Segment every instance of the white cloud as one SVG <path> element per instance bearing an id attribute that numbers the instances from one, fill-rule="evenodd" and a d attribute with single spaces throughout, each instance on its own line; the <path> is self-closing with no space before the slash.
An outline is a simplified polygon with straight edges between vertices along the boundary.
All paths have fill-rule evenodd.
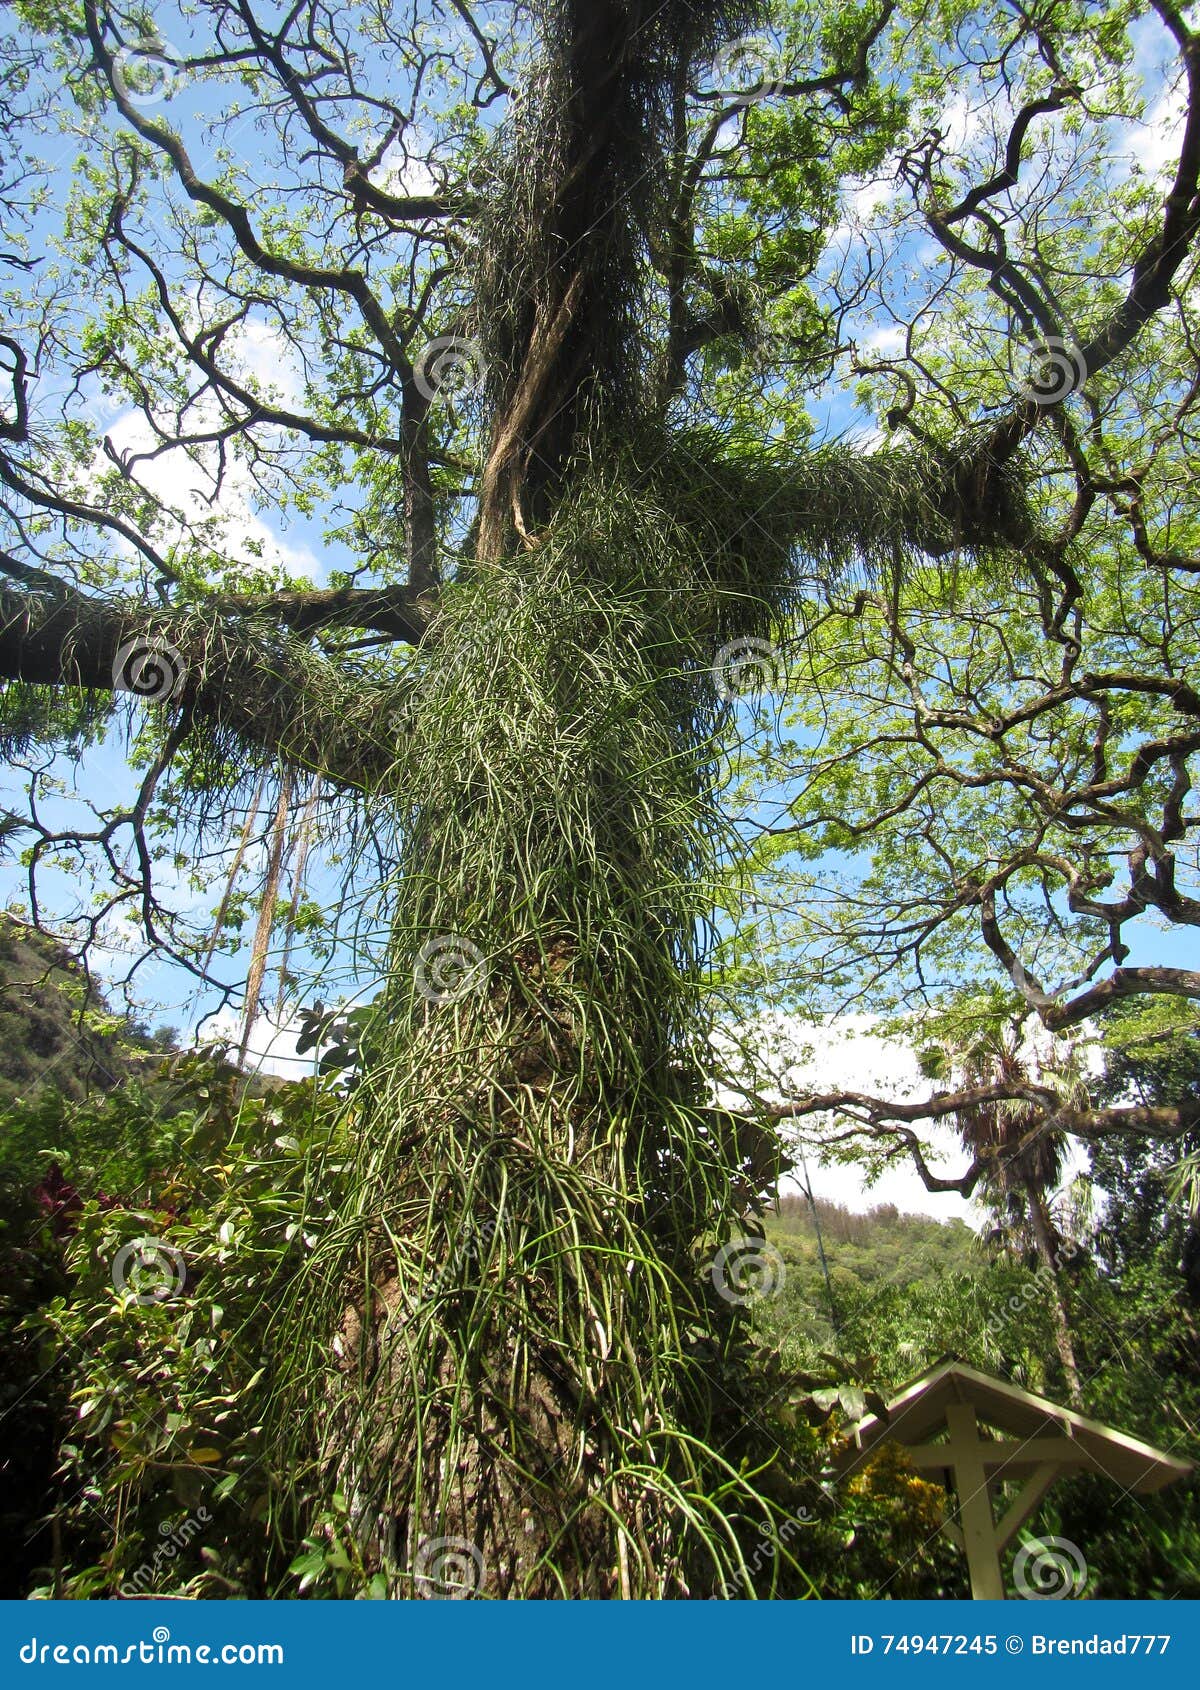
<path id="1" fill-rule="evenodd" d="M 849 192 L 849 202 L 855 217 L 861 223 L 868 223 L 876 211 L 898 197 L 899 190 L 896 183 L 890 180 L 875 179 L 863 182 Z"/>
<path id="2" fill-rule="evenodd" d="M 880 1036 L 874 1016 L 846 1014 L 827 1026 L 767 1013 L 740 1034 L 744 1049 L 752 1050 L 758 1090 L 769 1100 L 846 1090 L 902 1102 L 932 1092 L 932 1085 L 921 1073 L 914 1048 L 903 1040 Z M 894 1203 L 899 1209 L 944 1220 L 959 1217 L 978 1229 L 984 1218 L 978 1204 L 955 1193 L 930 1193 L 908 1158 L 899 1159 L 870 1187 L 860 1166 L 822 1161 L 818 1146 L 807 1149 L 808 1171 L 813 1195 L 862 1212 L 882 1203 Z M 960 1177 L 970 1162 L 953 1128 L 918 1124 L 927 1162 L 932 1172 L 947 1177 Z M 1063 1177 L 1068 1180 L 1087 1166 L 1082 1151 L 1071 1154 Z M 1085 1064 L 1091 1073 L 1098 1072 L 1099 1053 L 1085 1050 Z M 785 1193 L 804 1190 L 799 1173 L 783 1183 Z M 1024 1053 L 1036 1067 L 1040 1046 L 1035 1036 Z M 732 1091 L 722 1101 L 736 1102 Z"/>
<path id="3" fill-rule="evenodd" d="M 371 173 L 371 179 L 378 188 L 391 195 L 418 197 L 435 193 L 439 184 L 428 163 L 419 133 L 413 130 L 407 137 L 407 150 L 397 141 L 393 141 L 384 152 L 377 167 Z"/>
<path id="4" fill-rule="evenodd" d="M 1144 123 L 1140 125 L 1136 159 L 1143 172 L 1151 175 L 1167 169 L 1173 171 L 1178 161 L 1187 109 L 1186 85 L 1181 79 L 1163 91 L 1147 113 Z"/>
<path id="5" fill-rule="evenodd" d="M 254 508 L 255 487 L 246 465 L 227 457 L 223 478 L 218 481 L 218 459 L 214 447 L 189 451 L 176 447 L 135 463 L 131 469 L 139 484 L 179 518 L 179 538 L 186 527 L 216 520 L 217 533 L 214 539 L 228 561 L 280 571 L 289 577 L 304 577 L 320 583 L 325 579 L 326 567 L 307 545 L 293 545 Z M 152 450 L 160 443 L 142 412 L 126 410 L 106 430 L 114 451 L 129 458 Z M 187 425 L 198 432 L 217 420 L 202 404 L 194 409 Z M 265 360 L 269 355 L 265 342 L 257 343 L 256 356 Z M 110 469 L 107 459 L 97 458 L 97 471 Z M 165 418 L 163 426 L 174 426 Z"/>
<path id="6" fill-rule="evenodd" d="M 880 179 L 860 179 L 847 184 L 843 191 L 842 201 L 844 213 L 841 220 L 828 237 L 827 248 L 835 252 L 846 252 L 855 239 L 870 229 L 878 212 L 894 203 L 901 192 L 895 181 Z"/>
<path id="7" fill-rule="evenodd" d="M 896 323 L 876 326 L 870 328 L 858 339 L 859 351 L 886 357 L 901 353 L 904 349 L 906 341 L 906 330 L 904 325 Z"/>
<path id="8" fill-rule="evenodd" d="M 260 515 L 261 496 L 247 465 L 228 446 L 223 471 L 216 445 L 202 445 L 192 448 L 172 447 L 130 466 L 137 483 L 179 517 L 179 528 L 165 543 L 178 541 L 187 527 L 216 521 L 213 543 L 232 564 L 242 563 L 324 583 L 328 573 L 326 564 L 307 545 L 290 542 L 279 527 Z M 287 410 L 304 411 L 304 372 L 297 349 L 265 315 L 251 313 L 225 337 L 223 359 L 240 381 L 256 385 L 265 399 Z M 128 458 L 163 447 L 163 442 L 139 409 L 115 408 L 111 400 L 95 394 L 91 404 L 92 416 L 118 455 Z M 181 430 L 196 435 L 221 429 L 228 422 L 212 394 L 205 394 L 189 408 Z M 199 289 L 192 289 L 184 305 L 185 326 L 196 334 L 204 325 L 207 309 Z M 173 439 L 179 426 L 173 414 L 164 413 L 159 421 L 163 436 Z M 112 473 L 109 460 L 98 452 L 93 464 L 95 475 Z"/>
<path id="9" fill-rule="evenodd" d="M 271 394 L 284 408 L 298 410 L 303 403 L 303 383 L 301 366 L 295 349 L 281 332 L 263 318 L 251 315 L 240 326 L 236 336 L 230 335 L 229 342 L 242 372 L 258 382 L 263 392 Z"/>
<path id="10" fill-rule="evenodd" d="M 315 1072 L 316 1056 L 314 1052 L 297 1053 L 296 1043 L 300 1030 L 299 1021 L 294 1012 L 286 1010 L 280 1018 L 269 1012 L 258 1015 L 252 1025 L 244 1067 L 248 1073 L 296 1080 L 311 1076 Z M 204 1042 L 224 1041 L 235 1049 L 240 1046 L 244 1027 L 244 1017 L 229 1008 L 203 1022 L 201 1032 Z"/>
<path id="11" fill-rule="evenodd" d="M 886 436 L 876 425 L 849 429 L 839 437 L 839 443 L 857 448 L 866 454 L 875 451 L 885 444 Z"/>
<path id="12" fill-rule="evenodd" d="M 787 1016 L 765 1015 L 745 1035 L 756 1053 L 762 1095 L 771 1100 L 808 1093 L 851 1089 L 895 1099 L 908 1097 L 929 1083 L 922 1080 L 914 1051 L 902 1042 L 884 1038 L 874 1031 L 875 1017 L 850 1014 L 825 1027 Z M 956 1194 L 931 1194 L 907 1160 L 892 1167 L 871 1187 L 866 1186 L 863 1171 L 857 1165 L 822 1164 L 818 1153 L 810 1148 L 806 1156 L 813 1195 L 861 1212 L 881 1203 L 893 1203 L 902 1210 L 948 1219 L 955 1216 L 973 1221 L 973 1206 Z M 965 1164 L 954 1134 L 943 1130 L 930 1134 L 930 1161 L 941 1172 L 961 1173 Z M 803 1189 L 799 1176 L 784 1181 L 784 1193 Z"/>
<path id="13" fill-rule="evenodd" d="M 964 95 L 951 100 L 939 115 L 938 126 L 944 137 L 944 144 L 949 153 L 961 155 L 966 152 L 970 144 L 987 126 L 990 121 L 999 117 L 993 102 L 979 101 L 974 104 Z M 1011 103 L 1006 101 L 1003 105 L 1011 111 Z"/>

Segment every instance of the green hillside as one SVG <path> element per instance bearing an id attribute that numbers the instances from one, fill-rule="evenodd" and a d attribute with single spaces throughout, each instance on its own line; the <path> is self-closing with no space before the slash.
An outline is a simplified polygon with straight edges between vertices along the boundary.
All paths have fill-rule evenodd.
<path id="1" fill-rule="evenodd" d="M 944 1220 L 901 1212 L 894 1204 L 880 1204 L 860 1213 L 818 1197 L 812 1205 L 806 1197 L 788 1196 L 781 1200 L 778 1212 L 770 1217 L 766 1226 L 773 1242 L 799 1263 L 818 1259 L 817 1226 L 832 1270 L 863 1283 L 887 1282 L 902 1284 L 934 1272 L 975 1271 L 980 1261 L 975 1233 L 959 1218 Z"/>
<path id="2" fill-rule="evenodd" d="M 151 1034 L 136 1021 L 113 1012 L 99 989 L 80 970 L 62 946 L 33 931 L 8 911 L 0 911 L 0 1108 L 49 1088 L 74 1101 L 112 1088 L 138 1070 L 148 1071 L 175 1040 L 167 1028 Z"/>
<path id="3" fill-rule="evenodd" d="M 894 1204 L 881 1204 L 861 1213 L 818 1197 L 814 1209 L 805 1197 L 787 1196 L 766 1220 L 767 1241 L 778 1251 L 783 1264 L 783 1279 L 778 1294 L 762 1305 L 758 1317 L 766 1335 L 787 1353 L 807 1360 L 811 1353 L 832 1346 L 838 1331 L 853 1325 L 857 1309 L 878 1302 L 881 1292 L 941 1282 L 953 1276 L 974 1280 L 987 1266 L 974 1232 L 960 1219 L 943 1220 L 900 1212 Z M 828 1279 L 819 1254 L 818 1225 Z"/>

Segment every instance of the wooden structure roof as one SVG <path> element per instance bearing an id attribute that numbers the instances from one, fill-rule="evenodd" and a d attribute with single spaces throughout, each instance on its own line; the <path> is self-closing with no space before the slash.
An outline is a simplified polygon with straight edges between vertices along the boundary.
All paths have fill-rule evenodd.
<path id="1" fill-rule="evenodd" d="M 872 1415 L 858 1424 L 853 1435 L 857 1450 L 865 1452 L 888 1436 L 910 1447 L 910 1457 L 936 1429 L 944 1429 L 946 1407 L 952 1403 L 972 1403 L 978 1421 L 1010 1435 L 1014 1442 L 998 1442 L 988 1461 L 1005 1478 L 1027 1477 L 1040 1462 L 1039 1438 L 1066 1438 L 1055 1444 L 1056 1457 L 1070 1468 L 1100 1473 L 1127 1489 L 1142 1493 L 1153 1492 L 1190 1474 L 1193 1464 L 1162 1451 L 1149 1444 L 1005 1381 L 953 1360 L 945 1360 L 901 1389 L 889 1403 L 888 1421 Z M 938 1464 L 932 1459 L 915 1463 L 923 1467 Z"/>
<path id="2" fill-rule="evenodd" d="M 875 1447 L 888 1438 L 902 1444 L 913 1467 L 954 1491 L 957 1507 L 943 1529 L 968 1556 L 973 1596 L 1001 1600 L 1005 1593 L 999 1555 L 1037 1509 L 1056 1477 L 1081 1470 L 1103 1475 L 1127 1492 L 1149 1493 L 1190 1475 L 1194 1465 L 1118 1430 L 953 1359 L 945 1359 L 900 1390 L 888 1405 L 888 1416 L 870 1415 L 857 1424 L 838 1466 L 843 1477 L 863 1465 Z M 1004 1480 L 1023 1481 L 1023 1488 L 998 1522 L 993 1514 L 995 1488 Z"/>

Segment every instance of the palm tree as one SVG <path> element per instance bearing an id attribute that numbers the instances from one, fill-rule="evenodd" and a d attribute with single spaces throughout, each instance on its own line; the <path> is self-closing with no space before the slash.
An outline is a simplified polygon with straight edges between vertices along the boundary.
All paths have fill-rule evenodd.
<path id="1" fill-rule="evenodd" d="M 1066 1136 L 1054 1126 L 1057 1111 L 1046 1099 L 1047 1089 L 1065 1105 L 1080 1093 L 1081 1083 L 1070 1049 L 1040 1058 L 1030 1047 L 1022 1026 L 985 1017 L 972 1030 L 968 1042 L 954 1055 L 941 1048 L 922 1053 L 922 1068 L 930 1078 L 943 1078 L 950 1067 L 963 1088 L 1009 1090 L 1026 1085 L 1039 1096 L 993 1096 L 959 1109 L 954 1118 L 965 1148 L 984 1166 L 983 1191 L 999 1218 L 987 1238 L 992 1245 L 1022 1259 L 1034 1258 L 1049 1277 L 1056 1346 L 1068 1395 L 1073 1406 L 1082 1407 L 1082 1393 L 1063 1278 L 1065 1242 L 1052 1214 L 1052 1195 L 1061 1184 L 1067 1148 Z"/>

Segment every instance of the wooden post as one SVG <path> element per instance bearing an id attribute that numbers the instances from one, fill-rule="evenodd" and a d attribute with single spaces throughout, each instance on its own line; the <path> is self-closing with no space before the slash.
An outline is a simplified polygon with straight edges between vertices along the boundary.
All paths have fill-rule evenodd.
<path id="1" fill-rule="evenodd" d="M 948 1405 L 946 1416 L 949 1437 L 945 1450 L 948 1465 L 953 1469 L 959 1515 L 970 1576 L 972 1598 L 1001 1600 L 1005 1597 L 988 1483 L 974 1406 L 968 1402 Z"/>

